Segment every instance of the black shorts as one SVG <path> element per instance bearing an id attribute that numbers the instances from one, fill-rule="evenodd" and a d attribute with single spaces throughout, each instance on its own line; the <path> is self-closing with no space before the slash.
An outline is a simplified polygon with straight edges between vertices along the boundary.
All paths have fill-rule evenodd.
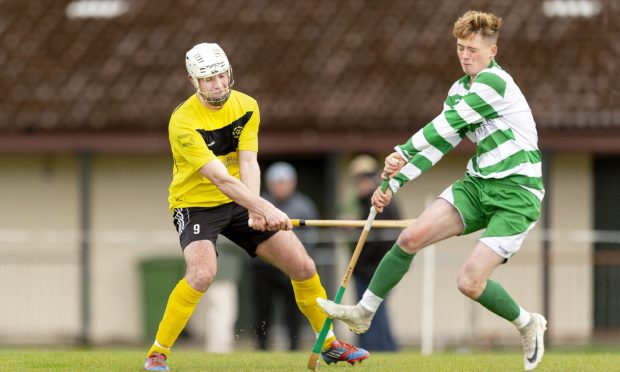
<path id="1" fill-rule="evenodd" d="M 184 250 L 191 242 L 202 240 L 209 240 L 215 245 L 219 234 L 222 234 L 245 250 L 252 257 L 256 256 L 255 250 L 259 244 L 273 236 L 277 232 L 269 231 L 261 231 L 252 229 L 248 224 L 249 215 L 246 209 L 233 202 L 215 207 L 201 207 L 175 208 L 173 215 L 173 221 L 179 236 L 181 248 Z"/>

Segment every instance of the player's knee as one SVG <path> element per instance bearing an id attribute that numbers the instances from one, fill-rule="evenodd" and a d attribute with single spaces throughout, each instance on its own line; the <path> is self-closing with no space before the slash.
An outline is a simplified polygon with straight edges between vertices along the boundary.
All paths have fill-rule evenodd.
<path id="1" fill-rule="evenodd" d="M 457 278 L 457 285 L 460 292 L 466 296 L 472 299 L 477 299 L 480 295 L 482 291 L 482 284 L 480 280 L 474 276 L 461 272 Z"/>
<path id="2" fill-rule="evenodd" d="M 206 267 L 196 267 L 198 268 L 188 269 L 186 279 L 192 288 L 196 289 L 198 291 L 202 292 L 206 291 L 215 278 L 216 272 Z"/>
<path id="3" fill-rule="evenodd" d="M 415 253 L 424 247 L 425 242 L 428 240 L 428 235 L 431 230 L 431 226 L 421 225 L 416 225 L 415 227 L 404 229 L 406 230 L 402 231 L 398 239 L 398 244 L 405 252 L 410 253 Z"/>
<path id="4" fill-rule="evenodd" d="M 291 275 L 295 280 L 300 281 L 308 280 L 314 276 L 316 272 L 316 267 L 314 261 L 310 257 L 306 257 L 300 264 L 298 269 Z"/>

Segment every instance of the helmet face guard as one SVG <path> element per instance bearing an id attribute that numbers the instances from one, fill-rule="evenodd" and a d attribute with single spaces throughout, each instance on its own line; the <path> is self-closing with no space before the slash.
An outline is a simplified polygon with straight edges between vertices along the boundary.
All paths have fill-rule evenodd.
<path id="1" fill-rule="evenodd" d="M 203 43 L 195 46 L 186 53 L 186 68 L 199 96 L 211 105 L 216 106 L 221 106 L 227 101 L 230 96 L 230 89 L 234 83 L 232 68 L 222 48 L 217 43 Z M 219 75 L 225 73 L 228 75 L 228 83 L 225 94 L 219 97 L 210 92 L 201 90 L 199 80 Z"/>
<path id="2" fill-rule="evenodd" d="M 217 106 L 222 106 L 227 101 L 230 96 L 231 92 L 231 88 L 234 84 L 233 74 L 231 65 L 228 70 L 224 72 L 228 77 L 228 82 L 225 94 L 219 97 L 214 96 L 212 92 L 206 91 L 201 90 L 199 82 L 200 80 L 204 80 L 213 76 L 195 77 L 192 76 L 192 83 L 196 89 L 197 93 L 203 100 L 207 101 L 210 105 Z M 216 74 L 218 75 L 222 73 Z"/>

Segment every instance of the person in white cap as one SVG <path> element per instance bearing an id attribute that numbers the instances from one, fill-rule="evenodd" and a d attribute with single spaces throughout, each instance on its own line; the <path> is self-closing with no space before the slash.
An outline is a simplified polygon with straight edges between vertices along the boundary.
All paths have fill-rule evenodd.
<path id="1" fill-rule="evenodd" d="M 215 247 L 218 235 L 223 234 L 253 257 L 257 256 L 277 267 L 290 277 L 297 305 L 309 321 L 316 335 L 320 332 L 326 317 L 315 301 L 316 297 L 325 298 L 326 294 L 316 270 L 315 264 L 291 229 L 293 224 L 285 213 L 260 196 L 260 170 L 257 159 L 258 146 L 259 110 L 256 100 L 245 94 L 231 89 L 234 83 L 232 68 L 225 53 L 219 45 L 214 43 L 202 43 L 195 46 L 186 53 L 185 61 L 189 80 L 196 91 L 172 113 L 168 127 L 169 137 L 173 158 L 173 178 L 169 190 L 169 205 L 178 234 L 186 265 L 186 275 L 177 284 L 170 295 L 153 344 L 147 354 L 143 369 L 151 371 L 168 370 L 167 361 L 171 348 L 193 313 L 199 300 L 212 283 L 217 271 L 217 255 Z M 366 359 L 369 352 L 336 339 L 331 330 L 323 346 L 323 359 L 328 363 L 343 361 L 353 363 Z"/>

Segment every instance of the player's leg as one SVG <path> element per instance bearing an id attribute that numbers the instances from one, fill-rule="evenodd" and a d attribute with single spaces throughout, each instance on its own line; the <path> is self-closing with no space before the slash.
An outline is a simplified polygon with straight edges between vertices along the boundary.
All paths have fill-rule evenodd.
<path id="1" fill-rule="evenodd" d="M 155 340 L 148 353 L 144 366 L 144 370 L 167 370 L 166 361 L 173 345 L 194 311 L 200 299 L 214 279 L 217 269 L 216 253 L 214 243 L 220 230 L 227 222 L 228 211 L 229 207 L 224 206 L 213 208 L 185 208 L 175 210 L 174 221 L 178 231 L 186 265 L 186 273 L 184 278 L 180 280 L 170 294 L 163 317 L 159 325 Z"/>
<path id="2" fill-rule="evenodd" d="M 291 278 L 294 293 L 297 305 L 301 311 L 309 320 L 313 330 L 315 333 L 319 333 L 326 317 L 316 305 L 314 299 L 318 297 L 326 298 L 326 293 L 321 283 L 313 261 L 308 255 L 297 237 L 290 231 L 280 231 L 260 244 L 256 250 L 257 256 L 276 267 Z M 331 342 L 335 338 L 331 332 Z"/>
<path id="3" fill-rule="evenodd" d="M 299 308 L 309 321 L 315 334 L 319 334 L 325 321 L 326 316 L 316 302 L 317 298 L 326 298 L 326 292 L 316 271 L 314 261 L 310 258 L 302 244 L 292 231 L 281 231 L 259 245 L 256 251 L 257 255 L 278 268 L 290 277 L 296 301 Z M 354 363 L 368 358 L 368 352 L 336 339 L 331 328 L 323 345 L 322 358 L 328 363 L 343 361 Z"/>
<path id="4" fill-rule="evenodd" d="M 518 252 L 527 234 L 534 226 L 540 215 L 540 200 L 528 191 L 517 186 L 493 185 L 485 185 L 486 198 L 484 202 L 492 212 L 488 226 L 471 254 L 460 269 L 458 282 L 459 288 L 465 295 L 477 301 L 490 311 L 514 324 L 521 334 L 524 351 L 524 366 L 526 370 L 534 369 L 540 362 L 544 353 L 544 333 L 546 329 L 546 320 L 542 315 L 524 311 L 500 284 L 492 280 L 488 279 L 492 271 L 499 265 Z"/>
<path id="5" fill-rule="evenodd" d="M 359 303 L 353 306 L 341 305 L 336 304 L 332 301 L 316 300 L 319 304 L 331 318 L 342 320 L 347 323 L 352 331 L 359 334 L 367 331 L 377 310 L 391 289 L 398 284 L 409 269 L 416 252 L 431 244 L 462 233 L 464 229 L 463 221 L 457 209 L 446 200 L 439 198 L 423 211 L 419 218 L 402 232 L 391 250 L 386 253 L 375 271 L 368 287 Z"/>
<path id="6" fill-rule="evenodd" d="M 168 300 L 164 314 L 158 328 L 155 341 L 148 353 L 148 357 L 145 366 L 145 370 L 167 370 L 165 369 L 157 369 L 156 365 L 149 365 L 149 360 L 158 354 L 164 356 L 164 365 L 172 347 L 194 311 L 200 299 L 215 277 L 217 267 L 215 249 L 212 242 L 207 240 L 191 242 L 184 250 L 186 265 L 186 276 L 178 282 L 172 291 Z"/>
<path id="7" fill-rule="evenodd" d="M 493 270 L 499 265 L 505 261 L 505 257 L 500 256 L 483 243 L 478 242 L 474 250 L 468 257 L 459 271 L 458 280 L 458 288 L 465 295 L 476 301 L 495 314 L 513 323 L 520 332 L 524 348 L 524 364 L 526 370 L 534 369 L 541 360 L 544 353 L 544 342 L 543 338 L 546 327 L 546 320 L 542 315 L 528 312 L 518 305 L 501 284 L 495 281 L 488 279 Z"/>
<path id="8" fill-rule="evenodd" d="M 179 281 L 173 290 L 169 298 L 168 303 L 157 333 L 156 342 L 164 348 L 169 349 L 171 348 L 193 312 L 200 298 L 215 278 L 217 267 L 215 249 L 212 242 L 207 240 L 203 240 L 190 243 L 184 250 L 184 255 L 186 263 L 186 274 L 184 278 Z"/>
<path id="9" fill-rule="evenodd" d="M 515 320 L 519 315 L 519 307 L 506 291 L 498 283 L 488 279 L 490 275 L 496 267 L 504 262 L 505 258 L 497 254 L 482 242 L 478 242 L 474 248 L 460 268 L 457 278 L 457 283 L 459 291 L 468 297 L 479 302 L 489 310 L 499 316 L 511 321 Z"/>

